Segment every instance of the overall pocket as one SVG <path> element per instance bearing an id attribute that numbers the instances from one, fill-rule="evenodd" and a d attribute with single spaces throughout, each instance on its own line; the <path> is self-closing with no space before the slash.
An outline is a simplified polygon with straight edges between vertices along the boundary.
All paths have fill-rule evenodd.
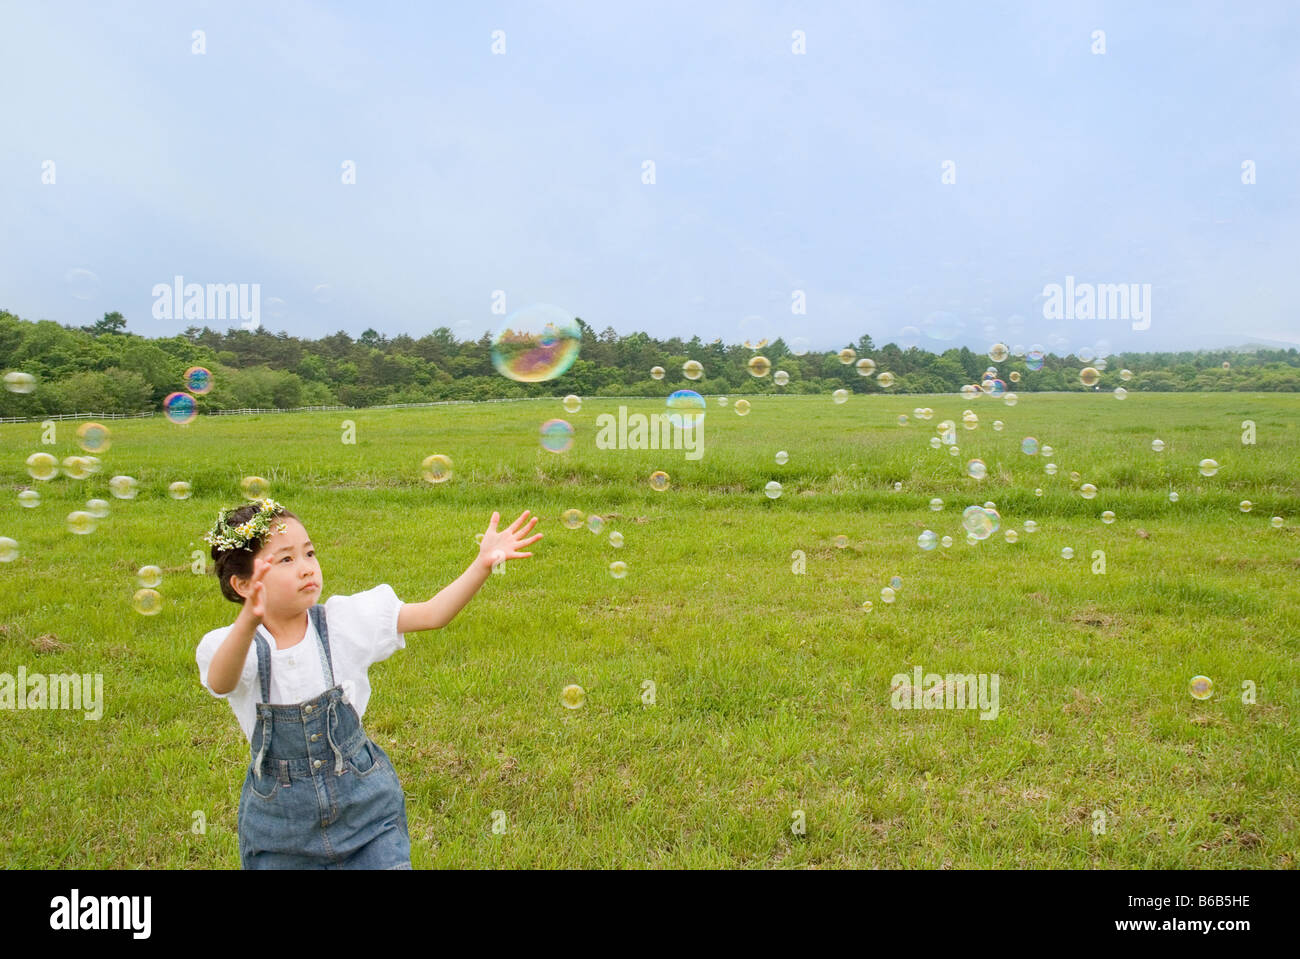
<path id="1" fill-rule="evenodd" d="M 257 800 L 268 801 L 274 798 L 280 787 L 280 779 L 273 773 L 264 767 L 260 785 L 250 763 L 250 765 L 246 778 L 248 792 Z"/>
<path id="2" fill-rule="evenodd" d="M 366 739 L 352 755 L 346 759 L 347 766 L 360 777 L 367 777 L 383 766 L 382 756 L 373 749 L 370 740 Z"/>

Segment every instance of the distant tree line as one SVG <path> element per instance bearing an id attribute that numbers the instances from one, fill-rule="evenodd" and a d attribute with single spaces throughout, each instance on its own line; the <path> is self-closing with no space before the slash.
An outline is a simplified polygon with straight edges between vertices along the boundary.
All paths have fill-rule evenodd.
<path id="1" fill-rule="evenodd" d="M 197 365 L 212 371 L 215 388 L 203 398 L 200 409 L 275 408 L 324 405 L 361 407 L 387 404 L 577 394 L 581 396 L 663 396 L 685 387 L 705 394 L 826 393 L 842 387 L 856 393 L 885 392 L 875 376 L 864 376 L 831 351 L 795 356 L 780 338 L 758 351 L 790 376 L 788 386 L 777 387 L 771 374 L 754 378 L 746 366 L 755 351 L 742 345 L 678 338 L 656 339 L 641 331 L 620 337 L 611 327 L 597 333 L 582 320 L 580 356 L 560 378 L 536 384 L 518 383 L 497 373 L 491 361 L 491 336 L 460 342 L 446 326 L 416 338 L 404 334 L 390 338 L 368 329 L 357 339 L 342 331 L 314 340 L 263 330 L 187 328 L 182 335 L 151 339 L 127 332 L 121 313 L 109 313 L 91 326 L 75 328 L 48 321 L 30 322 L 0 309 L 0 371 L 17 370 L 35 375 L 39 387 L 29 394 L 0 391 L 0 416 L 27 416 L 66 412 L 135 412 L 158 408 L 167 394 L 184 388 L 183 373 Z M 1300 391 L 1300 351 L 1283 350 L 1134 353 L 1108 356 L 1099 389 L 1122 385 L 1132 391 Z M 1014 392 L 1083 391 L 1078 358 L 1048 355 L 1041 371 L 1030 371 L 1021 357 L 998 363 L 963 346 L 936 353 L 890 343 L 878 347 L 867 335 L 845 345 L 895 376 L 892 393 L 950 393 L 979 380 L 992 364 Z M 682 375 L 682 365 L 693 358 L 704 366 L 704 377 L 691 382 Z M 662 381 L 650 377 L 655 365 L 667 371 Z M 1120 369 L 1132 370 L 1132 380 L 1121 383 Z M 1021 373 L 1020 383 L 1009 383 L 1012 370 Z"/>

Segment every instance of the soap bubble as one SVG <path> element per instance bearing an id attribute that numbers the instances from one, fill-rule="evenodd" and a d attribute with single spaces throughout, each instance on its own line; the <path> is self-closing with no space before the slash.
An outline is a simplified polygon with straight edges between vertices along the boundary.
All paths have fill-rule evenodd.
<path id="1" fill-rule="evenodd" d="M 1199 675 L 1192 678 L 1189 683 L 1189 692 L 1192 697 L 1198 700 L 1207 700 L 1213 695 L 1213 681 L 1208 677 Z"/>
<path id="2" fill-rule="evenodd" d="M 137 572 L 137 579 L 139 586 L 150 589 L 157 587 L 161 582 L 163 574 L 161 568 L 155 565 L 147 565 L 140 568 Z"/>
<path id="3" fill-rule="evenodd" d="M 903 583 L 901 577 L 897 575 L 890 578 L 890 586 L 896 590 L 901 590 Z"/>
<path id="4" fill-rule="evenodd" d="M 1101 517 L 1100 517 L 1103 523 L 1108 525 L 1113 523 L 1116 517 L 1114 511 L 1107 510 L 1102 512 Z"/>
<path id="5" fill-rule="evenodd" d="M 717 404 L 722 407 L 726 407 L 728 403 L 728 399 L 725 395 L 721 395 L 717 397 Z"/>
<path id="6" fill-rule="evenodd" d="M 959 455 L 960 449 L 955 445 L 949 447 L 949 454 L 955 457 Z"/>
<path id="7" fill-rule="evenodd" d="M 1047 463 L 1045 466 L 1045 472 L 1049 475 L 1056 475 L 1058 468 L 1055 463 Z"/>
<path id="8" fill-rule="evenodd" d="M 1036 488 L 1034 491 L 1035 496 L 1041 497 L 1043 494 L 1043 490 L 1040 488 Z"/>
<path id="9" fill-rule="evenodd" d="M 876 379 L 879 386 L 884 389 L 890 389 L 895 383 L 895 378 L 893 374 L 886 371 L 878 374 Z"/>
<path id="10" fill-rule="evenodd" d="M 620 531 L 612 531 L 609 535 L 609 542 L 612 547 L 617 548 L 621 548 L 624 543 L 624 538 Z"/>
<path id="11" fill-rule="evenodd" d="M 587 527 L 592 534 L 598 534 L 603 530 L 604 524 L 604 519 L 600 516 L 596 514 L 590 514 L 587 518 L 586 523 Z"/>
<path id="12" fill-rule="evenodd" d="M 654 366 L 650 371 L 651 377 L 656 380 L 662 380 L 665 375 L 665 371 L 663 367 L 659 366 Z"/>
<path id="13" fill-rule="evenodd" d="M 110 432 L 108 428 L 98 423 L 87 422 L 80 425 L 76 432 L 79 444 L 83 450 L 93 453 L 105 452 L 111 445 Z"/>
<path id="14" fill-rule="evenodd" d="M 1246 512 L 1250 512 L 1254 505 L 1248 500 L 1242 500 L 1239 506 L 1240 510 L 1244 513 Z"/>
<path id="15" fill-rule="evenodd" d="M 838 353 L 838 358 L 842 365 L 847 365 L 852 364 L 856 357 L 856 352 L 851 348 L 847 347 L 842 349 Z"/>
<path id="16" fill-rule="evenodd" d="M 1125 399 L 1128 394 L 1126 389 L 1122 387 L 1117 387 L 1114 391 L 1114 395 L 1116 399 L 1121 400 Z"/>
<path id="17" fill-rule="evenodd" d="M 1125 369 L 1121 369 L 1119 373 L 1120 379 L 1126 382 L 1131 380 L 1133 375 L 1130 370 Z"/>
<path id="18" fill-rule="evenodd" d="M 73 455 L 65 458 L 63 462 L 63 472 L 69 477 L 76 480 L 83 480 L 92 474 L 92 470 L 87 462 L 85 457 Z"/>
<path id="19" fill-rule="evenodd" d="M 765 356 L 759 355 L 752 356 L 747 364 L 748 370 L 753 377 L 760 378 L 767 375 L 771 369 L 771 363 Z"/>
<path id="20" fill-rule="evenodd" d="M 940 545 L 944 548 L 950 548 L 953 542 L 951 536 L 946 535 L 942 537 Z"/>
<path id="21" fill-rule="evenodd" d="M 562 405 L 565 411 L 572 414 L 580 411 L 582 403 L 581 398 L 574 394 L 569 394 L 564 397 L 562 401 Z"/>
<path id="22" fill-rule="evenodd" d="M 1060 554 L 1062 558 L 1068 560 L 1074 558 L 1074 550 L 1070 547 L 1062 547 Z"/>
<path id="23" fill-rule="evenodd" d="M 15 561 L 19 555 L 19 544 L 11 538 L 7 537 L 0 537 L 0 562 L 6 563 Z"/>
<path id="24" fill-rule="evenodd" d="M 789 455 L 784 449 L 775 453 L 775 462 L 779 465 L 785 465 L 788 461 Z"/>
<path id="25" fill-rule="evenodd" d="M 623 561 L 615 561 L 610 564 L 609 569 L 612 577 L 616 579 L 621 579 L 625 577 L 627 573 L 627 564 Z"/>
<path id="26" fill-rule="evenodd" d="M 932 418 L 933 414 L 933 410 L 930 408 L 922 408 L 920 415 L 920 419 L 928 420 Z"/>
<path id="27" fill-rule="evenodd" d="M 1270 521 L 1271 526 L 1275 528 L 1282 528 L 1284 522 L 1283 517 L 1279 516 L 1273 516 Z"/>
<path id="28" fill-rule="evenodd" d="M 871 612 L 873 609 L 873 604 L 871 600 L 867 600 L 862 603 L 861 609 L 867 612 Z"/>
<path id="29" fill-rule="evenodd" d="M 917 539 L 917 544 L 922 550 L 931 551 L 935 549 L 938 543 L 938 535 L 933 531 L 927 529 L 920 534 Z"/>
<path id="30" fill-rule="evenodd" d="M 968 399 L 973 398 L 978 395 L 979 391 L 978 387 L 972 384 L 965 384 L 960 388 L 960 392 L 963 397 Z"/>
<path id="31" fill-rule="evenodd" d="M 843 549 L 847 548 L 849 541 L 847 536 L 842 534 L 835 537 L 834 542 L 834 546 L 839 549 Z"/>
<path id="32" fill-rule="evenodd" d="M 120 499 L 132 499 L 137 495 L 138 483 L 134 478 L 126 475 L 120 475 L 110 478 L 109 485 L 111 494 Z"/>
<path id="33" fill-rule="evenodd" d="M 96 498 L 86 501 L 86 510 L 92 518 L 99 519 L 106 518 L 109 514 L 110 510 L 109 503 L 105 500 Z"/>
<path id="34" fill-rule="evenodd" d="M 783 370 L 778 370 L 773 375 L 774 383 L 779 386 L 784 386 L 788 384 L 789 380 L 789 373 Z"/>
<path id="35" fill-rule="evenodd" d="M 670 478 L 668 474 L 661 470 L 657 470 L 650 475 L 649 482 L 652 490 L 659 492 L 667 490 L 670 484 Z"/>
<path id="36" fill-rule="evenodd" d="M 581 330 L 575 316 L 560 308 L 546 303 L 524 307 L 508 316 L 496 332 L 491 345 L 491 359 L 498 372 L 514 381 L 532 383 L 555 379 L 567 372 L 578 356 L 581 343 Z"/>
<path id="37" fill-rule="evenodd" d="M 683 364 L 682 371 L 684 376 L 690 380 L 699 380 L 703 375 L 704 370 L 702 364 L 694 360 L 688 360 Z"/>
<path id="38" fill-rule="evenodd" d="M 1022 452 L 1027 455 L 1037 455 L 1039 451 L 1038 442 L 1035 437 L 1030 436 L 1023 439 L 1021 445 Z"/>
<path id="39" fill-rule="evenodd" d="M 34 391 L 36 387 L 36 380 L 32 374 L 21 371 L 9 371 L 4 376 L 5 388 L 11 392 L 22 394 L 28 394 Z"/>
<path id="40" fill-rule="evenodd" d="M 433 454 L 424 459 L 421 466 L 422 476 L 425 481 L 434 484 L 439 484 L 452 479 L 453 469 L 452 459 L 444 454 Z"/>
<path id="41" fill-rule="evenodd" d="M 899 414 L 897 418 L 897 424 L 900 426 L 907 426 L 909 423 L 909 418 L 907 414 Z"/>
<path id="42" fill-rule="evenodd" d="M 96 519 L 90 513 L 83 511 L 73 511 L 66 516 L 67 529 L 74 534 L 83 535 L 93 532 L 96 525 Z"/>
<path id="43" fill-rule="evenodd" d="M 34 508 L 39 506 L 41 500 L 39 492 L 33 489 L 26 489 L 19 492 L 18 496 L 18 500 L 21 506 L 25 508 Z"/>
<path id="44" fill-rule="evenodd" d="M 1004 401 L 1008 406 L 1013 407 L 1017 405 L 1018 401 L 1018 397 L 1016 393 L 1012 392 L 1007 392 L 1004 397 Z"/>
<path id="45" fill-rule="evenodd" d="M 1018 534 L 1016 530 L 1010 528 L 1004 531 L 1004 537 L 1007 543 L 1015 544 L 1018 539 Z"/>
<path id="46" fill-rule="evenodd" d="M 1021 375 L 1019 371 L 1012 371 L 1009 375 L 1009 379 L 1011 383 L 1019 383 L 1021 380 Z"/>
<path id="47" fill-rule="evenodd" d="M 876 370 L 876 364 L 874 360 L 869 358 L 862 358 L 856 361 L 855 366 L 859 375 L 866 377 L 874 374 Z"/>
<path id="48" fill-rule="evenodd" d="M 743 398 L 737 400 L 734 405 L 734 409 L 737 415 L 742 416 L 747 415 L 750 410 L 751 406 L 749 401 Z"/>
<path id="49" fill-rule="evenodd" d="M 572 447 L 574 440 L 574 431 L 572 425 L 561 419 L 553 419 L 545 422 L 540 426 L 541 444 L 548 451 L 558 453 L 567 451 Z"/>
<path id="50" fill-rule="evenodd" d="M 569 529 L 577 529 L 582 526 L 585 518 L 583 512 L 575 508 L 570 508 L 565 510 L 561 517 L 563 525 Z"/>
<path id="51" fill-rule="evenodd" d="M 973 430 L 977 428 L 979 423 L 978 415 L 968 410 L 963 415 L 962 420 L 964 429 Z"/>
<path id="52" fill-rule="evenodd" d="M 942 444 L 940 437 L 936 436 L 930 438 L 929 442 L 932 448 L 939 449 Z"/>
<path id="53" fill-rule="evenodd" d="M 1007 346 L 1003 343 L 994 343 L 989 350 L 987 355 L 995 362 L 1003 362 L 1009 357 L 1009 351 Z"/>
<path id="54" fill-rule="evenodd" d="M 765 487 L 765 493 L 767 497 L 774 500 L 782 495 L 782 485 L 776 481 L 769 481 Z"/>
<path id="55" fill-rule="evenodd" d="M 1075 354 L 1078 360 L 1084 363 L 1090 363 L 1095 358 L 1095 354 L 1090 348 L 1080 348 Z"/>
<path id="56" fill-rule="evenodd" d="M 1175 491 L 1171 490 L 1168 495 L 1169 502 L 1174 503 L 1178 502 L 1179 498 L 1179 494 Z"/>
<path id="57" fill-rule="evenodd" d="M 1093 367 L 1084 367 L 1079 373 L 1080 381 L 1084 386 L 1091 388 L 1099 382 L 1100 372 Z"/>
<path id="58" fill-rule="evenodd" d="M 29 475 L 34 479 L 42 481 L 48 481 L 54 479 L 58 474 L 58 461 L 53 455 L 43 452 L 39 452 L 30 455 L 26 460 L 26 468 Z"/>
<path id="59" fill-rule="evenodd" d="M 246 476 L 241 481 L 241 488 L 243 496 L 250 500 L 259 500 L 267 497 L 270 487 L 267 480 L 259 476 Z M 448 459 L 446 464 L 450 469 L 450 463 Z"/>
<path id="60" fill-rule="evenodd" d="M 184 375 L 185 389 L 194 395 L 205 395 L 213 389 L 213 377 L 209 370 L 200 366 L 188 368 Z"/>
<path id="61" fill-rule="evenodd" d="M 1219 465 L 1215 460 L 1207 458 L 1200 461 L 1199 466 L 1199 472 L 1206 477 L 1211 477 L 1215 475 L 1219 469 Z"/>
<path id="62" fill-rule="evenodd" d="M 1037 531 L 1038 525 L 1033 519 L 1024 521 L 1023 526 L 1025 532 L 1032 533 Z"/>
<path id="63" fill-rule="evenodd" d="M 1084 483 L 1080 488 L 1080 495 L 1086 499 L 1093 499 L 1097 494 L 1097 489 L 1095 485 L 1090 483 Z"/>
<path id="64" fill-rule="evenodd" d="M 675 391 L 667 397 L 666 401 L 668 421 L 676 428 L 687 430 L 694 429 L 696 425 L 702 421 L 706 407 L 706 402 L 700 394 L 692 390 L 683 389 Z"/>
<path id="65" fill-rule="evenodd" d="M 184 425 L 193 421 L 197 416 L 197 402 L 189 393 L 173 392 L 164 399 L 163 406 L 165 417 L 171 422 L 178 425 Z"/>
<path id="66" fill-rule="evenodd" d="M 1000 528 L 1000 516 L 997 510 L 983 507 L 978 505 L 973 505 L 964 509 L 962 517 L 962 524 L 966 531 L 978 540 L 985 540 Z"/>
<path id="67" fill-rule="evenodd" d="M 881 601 L 887 604 L 891 604 L 895 601 L 896 593 L 893 588 L 887 586 L 882 588 L 881 593 Z"/>
<path id="68" fill-rule="evenodd" d="M 1040 450 L 1041 455 L 1045 457 L 1050 457 L 1054 454 L 1054 449 L 1049 445 L 1043 445 Z"/>
<path id="69" fill-rule="evenodd" d="M 183 481 L 175 481 L 168 485 L 168 493 L 171 498 L 178 500 L 184 500 L 189 498 L 192 494 L 192 488 L 190 483 Z"/>
<path id="70" fill-rule="evenodd" d="M 1041 370 L 1044 364 L 1045 354 L 1041 345 L 1032 345 L 1025 355 L 1025 360 L 1027 368 L 1031 371 L 1036 371 Z"/>
<path id="71" fill-rule="evenodd" d="M 945 502 L 940 498 L 936 497 L 930 500 L 929 506 L 932 511 L 942 511 Z"/>
<path id="72" fill-rule="evenodd" d="M 1005 424 L 999 420 L 995 420 L 992 425 L 995 431 L 1002 431 Z"/>
<path id="73" fill-rule="evenodd" d="M 561 704 L 568 709 L 577 709 L 583 706 L 585 702 L 585 691 L 582 687 L 575 684 L 567 685 L 562 691 L 561 696 Z"/>
<path id="74" fill-rule="evenodd" d="M 987 468 L 985 463 L 980 459 L 976 458 L 967 462 L 966 467 L 966 471 L 968 475 L 977 480 L 981 480 L 985 478 L 987 474 Z"/>
<path id="75" fill-rule="evenodd" d="M 1165 449 L 1165 445 L 1164 441 L 1157 438 L 1152 440 L 1151 445 L 1151 449 L 1155 452 L 1159 453 Z"/>
<path id="76" fill-rule="evenodd" d="M 848 398 L 848 391 L 842 388 L 834 391 L 832 394 L 833 401 L 837 404 L 842 404 L 846 402 Z"/>

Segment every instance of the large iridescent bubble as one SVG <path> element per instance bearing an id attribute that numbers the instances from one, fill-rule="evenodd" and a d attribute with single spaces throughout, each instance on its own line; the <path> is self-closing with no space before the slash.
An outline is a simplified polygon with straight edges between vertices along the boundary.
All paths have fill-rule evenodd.
<path id="1" fill-rule="evenodd" d="M 547 304 L 540 304 L 523 308 L 508 316 L 494 337 L 491 349 L 492 362 L 499 373 L 519 382 L 540 382 L 554 379 L 566 373 L 578 356 L 581 342 L 581 330 L 575 317 L 559 307 Z"/>

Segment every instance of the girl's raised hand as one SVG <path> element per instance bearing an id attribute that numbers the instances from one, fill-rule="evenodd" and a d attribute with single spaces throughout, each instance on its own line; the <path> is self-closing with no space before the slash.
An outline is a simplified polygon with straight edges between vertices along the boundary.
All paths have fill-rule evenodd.
<path id="1" fill-rule="evenodd" d="M 537 523 L 537 516 L 529 519 L 530 511 L 526 510 L 504 530 L 496 530 L 501 515 L 495 510 L 481 541 L 478 562 L 486 568 L 490 568 L 501 562 L 511 559 L 532 557 L 532 552 L 520 552 L 520 548 L 528 546 L 544 537 L 541 533 L 525 538 Z"/>
<path id="2" fill-rule="evenodd" d="M 246 601 L 251 615 L 260 623 L 265 613 L 265 585 L 263 580 L 267 572 L 271 567 L 271 561 L 257 558 L 254 562 L 254 570 L 250 580 L 252 591 L 250 596 Z"/>

